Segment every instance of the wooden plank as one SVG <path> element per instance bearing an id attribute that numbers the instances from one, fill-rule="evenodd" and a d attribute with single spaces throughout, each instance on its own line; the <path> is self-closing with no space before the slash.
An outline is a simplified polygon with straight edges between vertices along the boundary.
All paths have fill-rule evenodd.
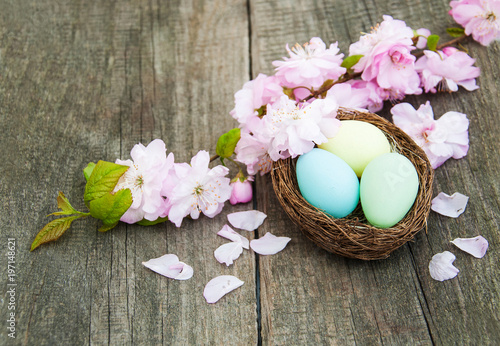
<path id="1" fill-rule="evenodd" d="M 88 161 L 126 159 L 134 144 L 162 137 L 179 162 L 185 161 L 201 149 L 214 150 L 217 137 L 235 125 L 228 119 L 234 93 L 249 77 L 247 8 L 244 0 L 211 1 L 146 1 L 101 3 L 71 2 L 66 3 L 17 1 L 8 3 L 1 14 L 2 38 L 1 42 L 2 76 L 0 81 L 1 129 L 8 136 L 2 136 L 0 150 L 6 164 L 1 167 L 4 212 L 1 216 L 2 238 L 16 237 L 18 246 L 17 342 L 25 344 L 206 344 L 251 344 L 257 342 L 255 287 L 255 257 L 248 251 L 231 267 L 220 264 L 213 258 L 213 249 L 226 242 L 214 234 L 224 225 L 227 212 L 249 208 L 245 206 L 229 210 L 214 219 L 203 217 L 198 221 L 185 220 L 180 230 L 169 224 L 147 227 L 121 225 L 107 234 L 97 233 L 98 223 L 91 221 L 76 222 L 70 231 L 56 243 L 43 246 L 33 253 L 27 252 L 35 234 L 47 220 L 44 216 L 55 210 L 55 198 L 60 188 L 81 210 L 84 182 L 81 170 Z M 141 262 L 166 253 L 175 253 L 196 270 L 193 279 L 185 282 L 171 281 L 144 268 Z M 213 305 L 208 305 L 202 295 L 204 285 L 212 278 L 224 274 L 232 274 L 245 281 L 245 285 Z M 2 328 L 0 335 L 3 344 L 8 340 L 6 328 Z M 1 316 L 6 316 L 7 306 L 3 303 Z"/>
<path id="2" fill-rule="evenodd" d="M 470 94 L 464 90 L 452 95 L 424 95 L 407 99 L 416 107 L 429 98 L 437 116 L 451 109 L 467 113 L 471 121 L 471 149 L 466 159 L 448 163 L 437 171 L 435 193 L 461 191 L 472 197 L 466 214 L 457 220 L 431 214 L 428 234 L 420 233 L 413 243 L 398 250 L 388 260 L 369 262 L 344 259 L 327 253 L 311 244 L 285 216 L 272 192 L 269 178 L 259 179 L 257 183 L 257 208 L 268 213 L 269 221 L 258 230 L 261 236 L 266 232 L 293 237 L 287 249 L 278 255 L 259 258 L 261 283 L 262 337 L 266 344 L 314 343 L 333 344 L 409 344 L 492 343 L 499 339 L 498 286 L 498 268 L 492 249 L 485 259 L 477 260 L 452 248 L 448 241 L 456 237 L 485 235 L 492 245 L 498 243 L 498 178 L 498 122 L 494 121 L 499 98 L 498 65 L 493 60 L 498 57 L 498 43 L 487 49 L 471 43 L 471 52 L 483 70 L 480 90 Z M 447 14 L 449 2 L 389 2 L 381 1 L 325 2 L 285 1 L 281 2 L 251 1 L 253 74 L 273 73 L 271 62 L 285 56 L 284 44 L 302 43 L 317 35 L 329 43 L 338 40 L 342 50 L 348 53 L 348 44 L 358 39 L 360 32 L 365 32 L 386 14 L 403 19 L 413 28 L 427 27 L 444 37 L 445 27 L 454 23 Z M 428 274 L 427 265 L 433 254 L 452 249 L 464 266 L 458 279 L 443 283 L 433 281 Z M 389 118 L 389 105 L 380 114 Z"/>

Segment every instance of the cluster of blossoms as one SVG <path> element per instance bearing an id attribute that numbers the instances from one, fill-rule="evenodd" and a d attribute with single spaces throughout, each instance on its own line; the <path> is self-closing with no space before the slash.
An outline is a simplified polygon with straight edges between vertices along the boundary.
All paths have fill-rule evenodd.
<path id="1" fill-rule="evenodd" d="M 179 228 L 184 217 L 189 216 L 194 219 L 198 219 L 200 212 L 211 218 L 221 212 L 225 202 L 230 198 L 232 189 L 230 185 L 230 179 L 225 177 L 229 172 L 228 168 L 220 165 L 209 169 L 210 158 L 208 152 L 200 151 L 192 158 L 190 163 L 175 163 L 173 153 L 166 155 L 165 143 L 157 138 L 146 147 L 138 143 L 131 151 L 131 160 L 116 160 L 117 164 L 125 165 L 130 167 L 122 176 L 115 187 L 115 191 L 129 188 L 132 193 L 132 205 L 121 218 L 121 221 L 128 223 L 135 223 L 142 220 L 155 221 L 159 218 L 167 218 Z"/>
<path id="2" fill-rule="evenodd" d="M 219 213 L 227 199 L 233 204 L 251 201 L 253 175 L 269 173 L 273 161 L 302 155 L 335 135 L 341 123 L 336 118 L 338 107 L 344 107 L 375 112 L 381 109 L 384 101 L 398 102 L 408 95 L 442 91 L 455 92 L 460 86 L 469 91 L 477 89 L 476 80 L 480 73 L 474 59 L 465 52 L 449 46 L 438 47 L 430 43 L 431 32 L 424 28 L 413 30 L 403 21 L 384 15 L 383 21 L 350 45 L 348 58 L 340 53 L 337 42 L 327 45 L 317 36 L 303 45 L 285 46 L 289 56 L 274 62 L 275 74 L 271 76 L 260 74 L 235 94 L 235 107 L 229 114 L 239 122 L 240 136 L 235 148 L 236 160 L 245 165 L 249 178 L 241 172 L 231 181 L 226 176 L 229 170 L 223 166 L 208 169 L 210 159 L 207 152 L 201 150 L 189 163 L 174 163 L 173 153 L 166 156 L 165 144 L 159 139 L 145 147 L 139 143 L 131 152 L 132 160 L 116 162 L 130 167 L 117 184 L 115 191 L 128 188 L 132 191 L 133 203 L 121 220 L 132 224 L 143 219 L 152 221 L 166 217 L 179 227 L 186 215 L 196 219 L 202 213 L 210 217 Z M 430 103 L 426 103 L 416 110 L 410 104 L 402 103 L 392 108 L 394 123 L 406 132 L 424 149 L 434 169 L 451 157 L 458 159 L 466 155 L 468 150 L 468 121 L 465 114 L 450 111 L 435 121 Z M 485 46 L 500 37 L 500 0 L 464 0 L 451 2 L 450 15 L 464 27 L 462 35 L 470 35 Z"/>

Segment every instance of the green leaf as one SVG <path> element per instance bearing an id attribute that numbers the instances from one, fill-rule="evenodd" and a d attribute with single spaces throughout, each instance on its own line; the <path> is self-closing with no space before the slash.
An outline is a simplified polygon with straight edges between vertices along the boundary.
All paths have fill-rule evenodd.
<path id="1" fill-rule="evenodd" d="M 341 67 L 343 67 L 347 69 L 351 69 L 354 65 L 356 65 L 363 56 L 364 55 L 351 55 L 353 56 L 349 56 L 344 59 L 341 65 Z"/>
<path id="2" fill-rule="evenodd" d="M 83 171 L 86 181 L 88 181 L 92 173 L 92 172 L 96 165 L 94 162 L 90 162 L 87 166 Z"/>
<path id="3" fill-rule="evenodd" d="M 116 225 L 124 213 L 128 210 L 132 203 L 132 192 L 128 189 L 124 189 L 112 194 L 108 193 L 101 197 L 90 202 L 90 213 L 92 217 L 99 219 L 103 221 L 104 226 Z"/>
<path id="4" fill-rule="evenodd" d="M 121 176 L 127 171 L 129 167 L 109 162 L 102 161 L 98 161 L 97 165 L 94 168 L 91 175 L 88 180 L 85 189 L 84 200 L 87 205 L 91 201 L 100 198 L 113 190 Z"/>
<path id="5" fill-rule="evenodd" d="M 66 217 L 57 219 L 50 222 L 38 233 L 36 237 L 31 246 L 31 251 L 32 251 L 42 244 L 52 241 L 56 240 L 63 235 L 66 230 L 70 227 L 72 222 L 76 219 L 87 215 L 76 215 L 74 216 Z"/>
<path id="6" fill-rule="evenodd" d="M 294 89 L 292 88 L 290 88 L 283 86 L 283 91 L 285 95 L 287 95 L 290 99 L 295 101 Z"/>
<path id="7" fill-rule="evenodd" d="M 216 148 L 216 152 L 222 159 L 230 157 L 234 152 L 236 146 L 240 138 L 240 128 L 235 128 L 220 136 L 218 140 Z"/>
<path id="8" fill-rule="evenodd" d="M 63 192 L 59 191 L 59 193 L 57 199 L 58 208 L 62 210 L 48 215 L 66 215 L 81 214 L 85 214 L 85 213 L 75 210 L 72 206 L 69 201 L 65 196 Z"/>
<path id="9" fill-rule="evenodd" d="M 254 110 L 258 112 L 257 116 L 260 118 L 262 118 L 265 114 L 266 116 L 267 109 L 267 105 L 265 105 L 267 104 L 263 105 L 259 108 Z"/>
<path id="10" fill-rule="evenodd" d="M 165 218 L 159 218 L 154 221 L 151 221 L 144 219 L 138 222 L 137 224 L 144 226 L 150 226 L 158 224 L 164 222 L 168 220 L 168 217 L 163 217 Z"/>
<path id="11" fill-rule="evenodd" d="M 116 222 L 112 224 L 103 224 L 98 230 L 99 232 L 103 232 L 103 233 L 108 231 L 114 228 L 118 223 L 119 222 Z"/>
<path id="12" fill-rule="evenodd" d="M 438 35 L 430 35 L 427 39 L 427 45 L 428 49 L 432 51 L 436 51 L 437 49 L 437 45 L 440 38 Z"/>
<path id="13" fill-rule="evenodd" d="M 465 35 L 465 31 L 464 28 L 461 28 L 453 27 L 451 28 L 447 28 L 446 31 L 450 36 L 455 37 L 457 38 Z"/>

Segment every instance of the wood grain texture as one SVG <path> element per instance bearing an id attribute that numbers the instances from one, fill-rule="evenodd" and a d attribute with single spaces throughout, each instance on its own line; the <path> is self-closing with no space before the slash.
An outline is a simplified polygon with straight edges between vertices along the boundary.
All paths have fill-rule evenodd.
<path id="1" fill-rule="evenodd" d="M 217 137 L 232 127 L 227 114 L 234 93 L 249 77 L 247 6 L 245 1 L 186 1 L 44 2 L 13 1 L 5 3 L 1 15 L 1 129 L 8 136 L 1 136 L 2 176 L 2 245 L 8 236 L 18 238 L 17 344 L 235 344 L 253 344 L 257 342 L 257 323 L 255 277 L 255 257 L 246 251 L 234 266 L 228 268 L 214 260 L 213 251 L 226 241 L 215 234 L 226 222 L 225 213 L 213 219 L 203 217 L 198 221 L 185 221 L 179 230 L 171 224 L 148 227 L 121 225 L 106 234 L 97 233 L 98 223 L 91 220 L 79 221 L 56 243 L 43 246 L 33 253 L 28 252 L 33 237 L 47 220 L 44 215 L 56 210 L 55 199 L 59 188 L 81 210 L 84 181 L 81 171 L 89 161 L 127 159 L 132 146 L 139 142 L 146 144 L 155 138 L 162 138 L 179 162 L 185 161 L 201 149 L 214 151 Z M 143 267 L 140 262 L 173 252 L 196 270 L 193 279 L 185 282 L 171 281 Z M 212 277 L 231 273 L 245 282 L 243 287 L 224 298 L 216 305 L 207 304 L 202 295 L 204 286 Z M 6 329 L 2 327 L 0 344 L 8 343 Z M 7 306 L 2 299 L 2 316 L 6 316 Z"/>
<path id="2" fill-rule="evenodd" d="M 414 242 L 398 250 L 387 260 L 368 263 L 340 258 L 317 248 L 307 240 L 282 212 L 275 196 L 267 191 L 272 187 L 268 178 L 257 181 L 257 207 L 270 213 L 269 222 L 258 230 L 261 236 L 266 232 L 293 237 L 287 249 L 277 256 L 260 257 L 262 319 L 262 338 L 269 344 L 446 344 L 493 344 L 500 340 L 498 270 L 495 246 L 498 242 L 499 184 L 499 152 L 497 112 L 500 98 L 497 60 L 499 44 L 486 48 L 472 42 L 467 46 L 482 70 L 479 90 L 471 93 L 464 90 L 454 94 L 424 95 L 407 99 L 416 107 L 430 99 L 437 117 L 450 110 L 466 113 L 471 121 L 470 130 L 471 148 L 467 157 L 459 161 L 451 160 L 437 170 L 434 193 L 459 191 L 471 197 L 466 213 L 456 220 L 431 213 L 428 231 L 419 233 Z M 454 22 L 447 14 L 448 2 L 386 2 L 380 1 L 328 2 L 284 1 L 278 2 L 251 1 L 253 76 L 260 72 L 272 73 L 271 62 L 285 56 L 284 44 L 304 43 L 316 35 L 328 43 L 339 41 L 339 46 L 344 53 L 348 53 L 348 44 L 357 40 L 361 32 L 367 32 L 385 13 L 404 20 L 413 28 L 426 27 L 436 34 L 446 36 L 445 29 Z M 427 267 L 432 255 L 448 249 L 457 255 L 456 266 L 461 269 L 458 279 L 442 283 L 430 279 Z M 490 241 L 490 251 L 484 259 L 478 260 L 454 248 L 449 241 L 457 237 L 472 237 L 481 234 Z M 389 118 L 389 105 L 380 114 Z"/>
<path id="3" fill-rule="evenodd" d="M 96 220 L 78 220 L 57 243 L 45 245 L 29 254 L 29 246 L 38 230 L 49 220 L 44 216 L 56 210 L 57 191 L 62 190 L 77 209 L 83 209 L 84 178 L 81 171 L 89 161 L 127 159 L 132 145 L 161 137 L 180 163 L 203 149 L 214 151 L 217 137 L 237 124 L 227 115 L 233 106 L 233 95 L 250 77 L 273 72 L 271 62 L 286 55 L 285 44 L 303 43 L 316 35 L 328 43 L 337 41 L 345 54 L 350 44 L 387 14 L 406 21 L 413 28 L 427 27 L 444 38 L 446 26 L 452 26 L 447 0 L 405 1 L 359 0 L 352 1 L 260 0 L 149 0 L 96 2 L 3 0 L 0 5 L 0 135 L 0 189 L 2 212 L 0 216 L 0 283 L 0 318 L 7 316 L 6 269 L 6 238 L 17 238 L 17 339 L 9 340 L 4 322 L 0 323 L 0 344 L 28 345 L 95 344 L 249 345 L 371 344 L 498 344 L 500 337 L 500 268 L 498 264 L 500 197 L 499 121 L 500 95 L 499 43 L 486 48 L 472 42 L 465 45 L 482 70 L 478 91 L 410 97 L 406 100 L 416 107 L 429 99 L 437 117 L 450 110 L 466 113 L 470 120 L 470 151 L 463 160 L 450 160 L 437 170 L 433 193 L 459 191 L 471 197 L 465 213 L 455 220 L 431 213 L 427 233 L 421 231 L 413 242 L 397 250 L 388 260 L 369 262 L 346 259 L 329 253 L 312 244 L 286 217 L 274 195 L 269 177 L 257 177 L 255 207 L 269 215 L 257 235 L 268 232 L 293 238 L 285 250 L 274 256 L 257 256 L 248 250 L 229 268 L 214 261 L 213 250 L 227 241 L 214 235 L 226 222 L 226 213 L 249 209 L 249 205 L 227 208 L 215 219 L 186 220 L 179 229 L 168 223 L 150 227 L 120 225 L 109 233 L 99 234 Z M 171 281 L 144 268 L 140 262 L 172 252 L 195 269 L 194 278 L 185 282 Z M 205 283 L 222 273 L 237 276 L 246 283 L 214 305 L 208 305 L 201 294 Z M 430 279 L 427 267 L 431 256 L 446 249 L 457 255 L 458 278 L 442 283 Z M 457 237 L 470 237 L 481 234 L 491 242 L 487 255 L 481 261 L 457 250 L 448 242 Z M 389 118 L 389 104 L 380 114 Z"/>

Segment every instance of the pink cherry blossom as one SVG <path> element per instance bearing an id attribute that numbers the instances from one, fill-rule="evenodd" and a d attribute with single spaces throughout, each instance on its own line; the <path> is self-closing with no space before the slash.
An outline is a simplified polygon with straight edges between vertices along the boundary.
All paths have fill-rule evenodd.
<path id="1" fill-rule="evenodd" d="M 472 238 L 457 238 L 450 242 L 460 249 L 468 253 L 477 258 L 481 258 L 484 257 L 489 245 L 487 240 L 483 236 L 479 236 Z"/>
<path id="2" fill-rule="evenodd" d="M 133 203 L 121 218 L 121 221 L 128 223 L 135 223 L 144 219 L 153 221 L 162 216 L 167 212 L 168 206 L 161 192 L 163 187 L 164 182 L 174 164 L 174 158 L 172 153 L 166 156 L 165 142 L 157 138 L 146 147 L 140 143 L 134 146 L 130 154 L 132 159 L 124 161 L 117 159 L 116 163 L 130 167 L 120 178 L 113 192 L 123 189 L 130 189 L 132 194 Z"/>
<path id="3" fill-rule="evenodd" d="M 424 49 L 427 45 L 427 39 L 431 34 L 430 30 L 429 30 L 425 28 L 421 28 L 416 30 L 417 41 L 415 45 L 418 49 Z"/>
<path id="4" fill-rule="evenodd" d="M 481 70 L 477 67 L 473 66 L 475 59 L 471 58 L 467 53 L 460 51 L 452 47 L 448 47 L 440 51 L 435 52 L 426 50 L 423 55 L 416 63 L 416 70 L 420 73 L 423 86 L 426 92 L 431 92 L 435 93 L 438 89 L 441 91 L 457 91 L 459 86 L 463 87 L 467 90 L 471 91 L 479 88 L 476 84 L 475 78 L 479 76 Z"/>
<path id="5" fill-rule="evenodd" d="M 457 276 L 459 270 L 452 264 L 456 258 L 452 253 L 448 251 L 444 251 L 433 256 L 429 264 L 429 270 L 431 277 L 435 280 L 439 281 L 443 281 L 451 279 Z"/>
<path id="6" fill-rule="evenodd" d="M 353 80 L 348 82 L 350 83 L 352 88 L 358 90 L 363 90 L 368 93 L 367 102 L 367 107 L 369 111 L 374 113 L 380 111 L 383 107 L 383 103 L 387 96 L 387 92 L 383 89 L 379 87 L 377 83 L 373 81 Z M 403 98 L 405 94 L 401 94 L 400 97 Z M 395 100 L 400 98 L 394 98 Z"/>
<path id="7" fill-rule="evenodd" d="M 213 217 L 221 212 L 225 202 L 229 199 L 231 194 L 230 179 L 224 177 L 229 173 L 229 169 L 220 165 L 211 169 L 208 167 L 210 162 L 210 157 L 208 152 L 201 150 L 191 160 L 191 165 L 188 167 L 183 166 L 182 169 L 183 176 L 179 177 L 178 183 L 172 190 L 169 197 L 171 205 L 168 215 L 169 219 L 179 228 L 184 217 L 190 215 L 192 219 L 197 219 L 201 212 L 209 217 Z"/>
<path id="8" fill-rule="evenodd" d="M 264 74 L 260 74 L 253 80 L 249 81 L 244 84 L 242 89 L 235 93 L 235 108 L 230 113 L 238 122 L 245 124 L 254 118 L 258 116 L 258 110 L 263 106 L 271 102 L 276 101 L 279 97 L 283 95 L 283 90 L 279 83 L 278 79 L 274 76 L 267 76 Z"/>
<path id="9" fill-rule="evenodd" d="M 341 107 L 356 109 L 365 109 L 369 103 L 369 98 L 371 93 L 369 89 L 365 88 L 355 88 L 351 83 L 347 82 L 345 83 L 335 84 L 329 89 L 327 93 L 326 98 L 331 98 Z"/>
<path id="10" fill-rule="evenodd" d="M 287 44 L 286 48 L 290 56 L 282 58 L 285 61 L 274 61 L 273 64 L 276 68 L 276 75 L 285 86 L 290 87 L 304 86 L 305 87 L 319 88 L 326 80 L 330 79 L 335 80 L 346 72 L 346 69 L 340 66 L 342 62 L 343 54 L 338 54 L 339 50 L 336 43 L 331 44 L 328 49 L 324 43 L 319 37 L 315 37 L 301 47 L 298 43 L 290 49 Z"/>
<path id="11" fill-rule="evenodd" d="M 412 29 L 406 26 L 405 21 L 395 20 L 389 16 L 384 16 L 384 21 L 375 27 L 370 34 L 366 34 L 361 36 L 359 41 L 352 44 L 349 49 L 350 55 L 364 55 L 354 67 L 355 72 L 362 72 L 361 78 L 366 81 L 370 81 L 375 80 L 379 87 L 386 90 L 385 99 L 399 99 L 401 94 L 421 94 L 421 89 L 419 88 L 420 80 L 417 73 L 414 68 L 415 57 L 410 52 L 415 49 L 412 38 L 415 35 Z"/>
<path id="12" fill-rule="evenodd" d="M 231 183 L 232 190 L 230 199 L 230 203 L 233 205 L 240 203 L 247 203 L 251 201 L 253 195 L 251 182 L 253 181 L 253 176 L 243 177 L 239 177 L 237 176 Z"/>
<path id="13" fill-rule="evenodd" d="M 268 152 L 271 159 L 275 161 L 289 157 L 293 158 L 312 150 L 315 144 L 320 144 L 325 142 L 336 134 L 340 125 L 340 121 L 336 118 L 338 106 L 334 100 L 330 99 L 318 99 L 309 104 L 297 104 L 284 95 L 279 101 L 272 105 L 267 105 L 267 113 L 263 119 L 266 125 L 266 129 L 269 133 L 269 137 L 272 138 Z"/>
<path id="14" fill-rule="evenodd" d="M 394 106 L 391 110 L 393 117 L 394 124 L 399 127 L 411 137 L 425 152 L 433 168 L 437 168 L 450 158 L 460 159 L 466 155 L 469 147 L 468 132 L 469 122 L 466 115 L 461 113 L 451 111 L 444 114 L 438 120 L 434 120 L 432 108 L 428 101 L 425 105 L 421 105 L 417 111 L 409 103 L 402 103 Z"/>
<path id="15" fill-rule="evenodd" d="M 452 8 L 449 12 L 456 22 L 463 26 L 467 35 L 472 35 L 473 39 L 485 46 L 489 45 L 492 41 L 500 39 L 500 0 L 464 0 L 462 1 L 451 1 L 450 5 Z"/>
<path id="16" fill-rule="evenodd" d="M 272 141 L 272 137 L 262 133 L 260 130 L 255 131 L 251 134 L 248 130 L 242 130 L 240 140 L 239 140 L 235 149 L 236 155 L 236 160 L 246 165 L 248 174 L 253 175 L 257 174 L 259 171 L 262 176 L 270 171 L 272 166 L 272 161 L 268 153 L 268 151 Z"/>

